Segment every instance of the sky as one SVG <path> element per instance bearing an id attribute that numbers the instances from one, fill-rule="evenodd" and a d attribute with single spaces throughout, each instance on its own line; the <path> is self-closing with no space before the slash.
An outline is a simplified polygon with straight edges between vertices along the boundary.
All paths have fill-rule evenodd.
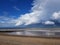
<path id="1" fill-rule="evenodd" d="M 58 26 L 60 23 L 60 0 L 0 0 L 0 27 L 12 27 L 23 26 L 27 26 L 27 25 L 40 23 L 44 25 L 51 25 Z"/>

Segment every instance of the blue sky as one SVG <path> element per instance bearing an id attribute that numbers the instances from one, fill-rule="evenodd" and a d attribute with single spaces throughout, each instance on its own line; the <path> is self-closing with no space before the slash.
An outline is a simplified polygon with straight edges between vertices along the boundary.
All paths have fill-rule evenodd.
<path id="1" fill-rule="evenodd" d="M 60 0 L 0 0 L 0 27 L 9 27 L 22 26 L 26 26 L 32 24 L 40 23 L 44 25 L 51 25 L 58 26 L 59 23 L 60 25 Z"/>
<path id="2" fill-rule="evenodd" d="M 16 16 L 16 17 L 21 15 L 22 14 L 26 14 L 24 13 L 29 12 L 30 8 L 31 10 L 32 4 L 31 6 L 32 0 L 29 1 L 29 0 L 24 1 L 26 0 L 0 0 L 0 16 Z"/>

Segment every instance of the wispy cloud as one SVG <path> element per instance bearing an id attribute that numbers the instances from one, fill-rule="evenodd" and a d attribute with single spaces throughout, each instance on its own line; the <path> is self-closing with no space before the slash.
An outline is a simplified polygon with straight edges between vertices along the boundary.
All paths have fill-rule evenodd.
<path id="1" fill-rule="evenodd" d="M 11 27 L 15 26 L 15 25 L 17 21 L 16 19 L 10 17 L 0 16 L 0 27 Z"/>
<path id="2" fill-rule="evenodd" d="M 14 6 L 13 8 L 18 11 L 20 11 L 20 9 L 18 7 Z"/>

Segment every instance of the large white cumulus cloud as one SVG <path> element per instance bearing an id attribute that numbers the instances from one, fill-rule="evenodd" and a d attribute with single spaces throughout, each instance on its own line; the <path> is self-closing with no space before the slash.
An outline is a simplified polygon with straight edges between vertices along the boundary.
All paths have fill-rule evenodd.
<path id="1" fill-rule="evenodd" d="M 24 24 L 25 25 L 27 25 L 35 23 L 40 23 L 41 18 L 42 20 L 41 16 L 42 18 L 45 13 L 45 8 L 44 10 L 46 3 L 47 5 L 47 1 L 49 0 L 44 1 L 46 0 L 34 0 L 34 3 L 32 4 L 33 6 L 31 9 L 31 13 L 27 13 L 23 15 L 21 15 L 18 19 L 17 24 L 16 22 L 16 26 Z"/>

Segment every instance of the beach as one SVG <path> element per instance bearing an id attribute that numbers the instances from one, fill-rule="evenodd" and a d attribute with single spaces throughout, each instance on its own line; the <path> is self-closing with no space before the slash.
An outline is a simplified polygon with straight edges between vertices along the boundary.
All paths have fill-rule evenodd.
<path id="1" fill-rule="evenodd" d="M 29 37 L 19 36 L 15 36 L 3 35 L 0 34 L 0 45 L 60 45 L 60 39 L 56 38 L 43 38 L 41 37 L 42 38 L 38 37 L 40 38 L 36 37 Z"/>

